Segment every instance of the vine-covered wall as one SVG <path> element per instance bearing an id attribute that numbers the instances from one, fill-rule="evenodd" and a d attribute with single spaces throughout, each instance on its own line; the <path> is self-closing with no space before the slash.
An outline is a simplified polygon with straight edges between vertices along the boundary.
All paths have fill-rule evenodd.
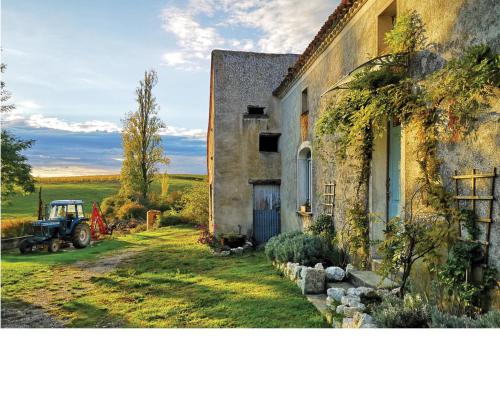
<path id="1" fill-rule="evenodd" d="M 282 225 L 284 231 L 302 228 L 302 219 L 296 212 L 296 152 L 300 144 L 300 97 L 303 90 L 307 87 L 309 98 L 309 133 L 313 143 L 314 200 L 311 209 L 316 216 L 322 212 L 323 184 L 335 181 L 337 185 L 335 220 L 338 231 L 345 225 L 354 200 L 366 201 L 370 211 L 384 210 L 385 206 L 379 203 L 385 201 L 385 188 L 373 178 L 384 173 L 380 160 L 386 156 L 374 151 L 373 156 L 369 193 L 359 192 L 359 178 L 357 174 L 361 161 L 353 148 L 347 148 L 344 160 L 340 161 L 335 152 L 334 137 L 323 138 L 320 142 L 314 135 L 314 126 L 319 117 L 341 94 L 342 90 L 327 91 L 335 86 L 341 85 L 347 74 L 364 62 L 377 56 L 377 17 L 390 5 L 391 1 L 381 0 L 369 0 L 293 87 L 284 95 L 281 103 L 282 111 L 282 132 L 285 139 L 282 143 Z M 399 0 L 397 4 L 398 14 L 415 9 L 421 17 L 426 29 L 427 47 L 411 64 L 410 72 L 412 76 L 424 76 L 439 69 L 450 59 L 460 54 L 471 45 L 485 43 L 495 52 L 500 51 L 500 22 L 495 17 L 500 12 L 498 2 L 489 0 L 419 1 Z M 437 153 L 443 162 L 440 169 L 445 189 L 454 190 L 454 183 L 451 176 L 454 171 L 469 172 L 473 167 L 484 172 L 500 166 L 500 134 L 498 122 L 499 103 L 492 103 L 488 113 L 482 116 L 481 127 L 466 140 L 439 144 Z M 421 173 L 416 157 L 417 149 L 417 135 L 408 128 L 403 133 L 402 177 L 403 201 L 413 193 Z M 490 263 L 500 267 L 496 261 L 500 256 L 500 222 L 496 221 L 492 228 L 490 256 Z M 383 124 L 372 127 L 375 139 L 382 137 L 386 128 Z M 377 222 L 372 222 L 371 229 L 372 239 L 381 229 L 376 227 Z M 498 201 L 495 201 L 494 217 L 497 221 L 500 215 Z M 346 230 L 344 239 L 347 243 L 355 233 Z M 500 184 L 496 185 L 496 199 L 500 198 Z M 357 254 L 362 258 L 365 254 Z M 359 198 L 368 195 L 366 199 Z"/>

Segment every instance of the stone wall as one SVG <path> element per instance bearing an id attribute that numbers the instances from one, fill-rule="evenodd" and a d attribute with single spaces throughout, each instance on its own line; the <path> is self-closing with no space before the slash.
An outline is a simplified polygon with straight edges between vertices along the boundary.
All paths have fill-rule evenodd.
<path id="1" fill-rule="evenodd" d="M 324 93 L 342 82 L 353 69 L 377 55 L 377 16 L 393 2 L 386 0 L 368 0 L 364 4 L 327 48 L 289 90 L 281 96 L 281 128 L 283 137 L 282 160 L 282 226 L 284 231 L 302 229 L 305 219 L 297 213 L 297 183 L 296 164 L 297 150 L 301 144 L 300 129 L 301 97 L 302 91 L 307 88 L 309 99 L 309 135 L 313 143 L 313 167 L 314 193 L 312 211 L 315 216 L 322 212 L 322 196 L 325 183 L 337 182 L 335 217 L 337 227 L 342 227 L 345 221 L 345 211 L 351 206 L 355 187 L 355 163 L 349 156 L 346 162 L 342 163 L 335 159 L 330 146 L 318 143 L 314 138 L 314 125 L 326 105 L 335 99 L 335 91 Z M 497 53 L 500 49 L 500 22 L 497 17 L 500 12 L 500 3 L 493 0 L 425 0 L 417 2 L 408 0 L 397 0 L 398 13 L 413 9 L 419 12 L 425 23 L 431 50 L 423 54 L 414 66 L 414 74 L 423 75 L 441 67 L 447 59 L 473 44 L 488 43 Z M 454 184 L 451 178 L 453 171 L 468 172 L 474 168 L 485 172 L 500 166 L 500 134 L 497 116 L 485 117 L 484 124 L 475 137 L 463 143 L 443 146 L 440 153 L 444 160 L 443 173 L 446 186 L 452 190 Z M 372 212 L 384 214 L 386 199 L 385 187 L 380 187 L 385 178 L 385 128 L 379 128 L 373 163 L 369 203 Z M 419 170 L 414 157 L 415 146 L 411 132 L 405 131 L 403 126 L 401 176 L 402 202 L 414 191 Z M 493 215 L 496 220 L 492 228 L 490 264 L 498 264 L 500 253 L 500 237 L 499 204 L 497 199 Z M 372 239 L 381 237 L 383 224 L 372 223 L 370 231 Z M 493 112 L 500 112 L 499 104 L 494 103 Z M 500 184 L 496 184 L 496 198 L 499 199 Z M 379 215 L 384 220 L 386 215 Z"/>

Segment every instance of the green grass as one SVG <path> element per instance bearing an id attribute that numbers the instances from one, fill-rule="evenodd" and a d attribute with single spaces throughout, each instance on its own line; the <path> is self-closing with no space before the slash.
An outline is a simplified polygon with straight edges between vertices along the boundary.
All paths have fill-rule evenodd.
<path id="1" fill-rule="evenodd" d="M 42 253 L 22 256 L 16 252 L 2 253 L 2 304 L 29 304 L 41 307 L 52 316 L 70 327 L 101 327 L 106 326 L 129 327 L 323 327 L 327 325 L 318 311 L 301 295 L 299 289 L 291 282 L 279 276 L 260 251 L 240 257 L 219 258 L 211 255 L 207 248 L 196 243 L 197 231 L 188 227 L 171 227 L 148 233 L 130 235 L 103 242 L 92 248 L 55 254 Z M 91 262 L 110 254 L 133 250 L 125 264 L 114 270 L 106 273 L 93 272 L 84 267 L 74 266 L 74 262 L 84 260 Z"/>
<path id="2" fill-rule="evenodd" d="M 41 183 L 37 185 L 36 192 L 26 196 L 15 196 L 9 204 L 2 207 L 2 219 L 18 218 L 23 217 L 36 217 L 38 208 L 38 186 L 42 185 L 42 195 L 44 202 L 48 203 L 53 200 L 68 199 L 76 199 L 85 201 L 85 211 L 90 213 L 93 201 L 101 202 L 103 198 L 116 194 L 119 189 L 119 181 L 87 182 L 78 182 L 78 177 L 75 177 L 75 182 L 51 183 L 44 183 L 43 178 Z M 183 191 L 197 181 L 201 180 L 205 176 L 199 175 L 171 175 L 170 180 L 170 187 L 169 191 Z M 153 190 L 160 193 L 161 187 L 159 182 L 153 183 Z"/>

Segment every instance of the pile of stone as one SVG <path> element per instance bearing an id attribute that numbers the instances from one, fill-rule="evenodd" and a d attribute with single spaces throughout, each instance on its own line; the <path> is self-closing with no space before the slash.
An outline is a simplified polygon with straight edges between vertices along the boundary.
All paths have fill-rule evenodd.
<path id="1" fill-rule="evenodd" d="M 373 318 L 365 312 L 367 308 L 366 304 L 381 301 L 382 297 L 388 294 L 388 291 L 381 289 L 377 289 L 366 287 L 358 287 L 346 289 L 338 287 L 327 289 L 327 305 L 338 314 L 344 315 L 342 326 L 344 328 L 376 328 Z"/>
<path id="2" fill-rule="evenodd" d="M 301 289 L 303 294 L 320 294 L 325 293 L 326 287 L 328 282 L 340 282 L 347 278 L 346 270 L 336 266 L 332 266 L 325 268 L 322 263 L 318 263 L 313 267 L 304 266 L 297 263 L 286 262 L 288 263 L 275 263 L 275 265 L 280 272 L 298 285 Z"/>
<path id="3" fill-rule="evenodd" d="M 237 255 L 235 256 L 243 255 L 244 253 L 249 251 L 253 249 L 253 243 L 249 241 L 246 241 L 244 245 L 239 247 L 234 248 L 224 247 L 219 251 L 214 251 L 214 255 L 218 256 L 225 257 L 232 255 Z"/>

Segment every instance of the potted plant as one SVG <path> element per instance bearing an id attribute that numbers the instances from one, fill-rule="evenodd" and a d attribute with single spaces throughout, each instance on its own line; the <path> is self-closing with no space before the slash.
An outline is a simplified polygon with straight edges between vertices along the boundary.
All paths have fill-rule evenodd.
<path id="1" fill-rule="evenodd" d="M 304 204 L 300 206 L 300 212 L 305 213 L 310 213 L 311 211 L 311 207 L 308 199 Z"/>

